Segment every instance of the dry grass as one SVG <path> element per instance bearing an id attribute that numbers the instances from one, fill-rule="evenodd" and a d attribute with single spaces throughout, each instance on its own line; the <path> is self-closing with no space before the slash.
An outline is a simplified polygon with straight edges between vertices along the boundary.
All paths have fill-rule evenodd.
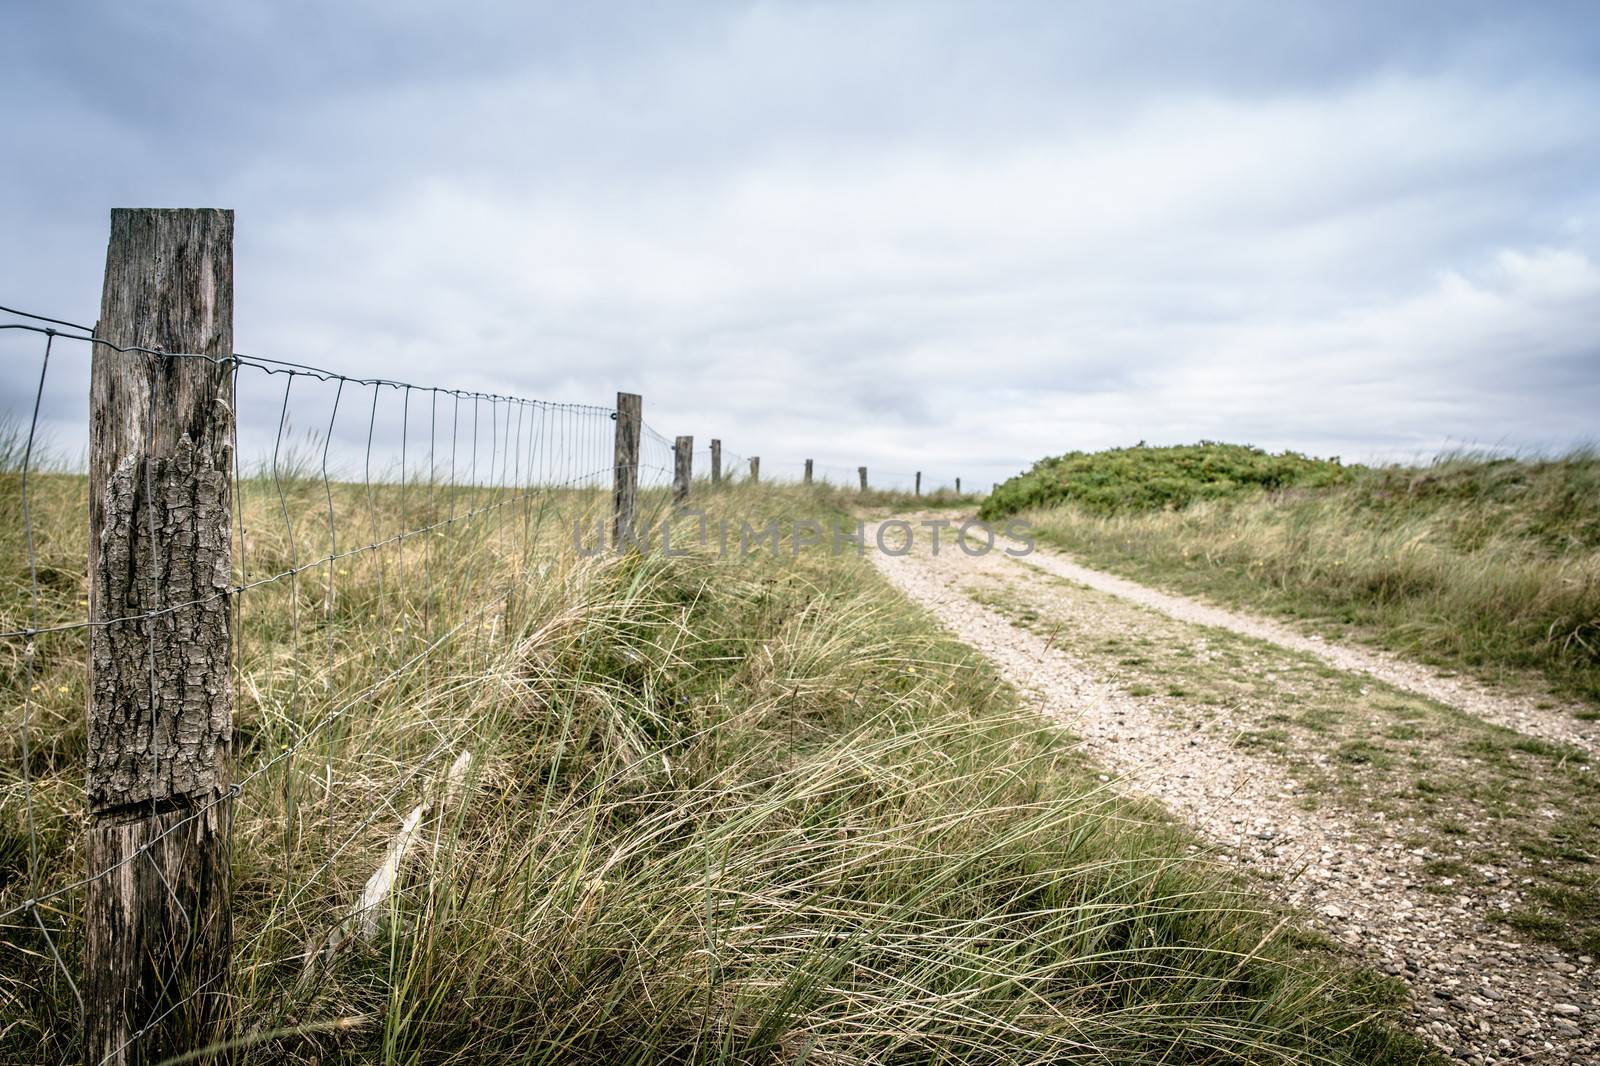
<path id="1" fill-rule="evenodd" d="M 336 526 L 360 541 L 485 505 L 504 507 L 244 593 L 235 754 L 247 781 L 235 828 L 235 1061 L 290 1062 L 1411 1062 L 1422 1052 L 1393 1029 L 1394 988 L 1297 946 L 1295 931 L 1198 857 L 1180 830 L 1106 789 L 1059 732 L 1024 714 L 975 654 L 942 636 L 851 554 L 585 558 L 572 547 L 570 522 L 609 505 L 601 492 L 551 493 L 528 505 L 480 489 L 429 502 L 416 487 L 331 485 Z M 72 632 L 38 639 L 32 659 L 8 642 L 0 800 L 0 908 L 81 875 L 82 641 Z M 70 1058 L 77 1007 L 39 932 L 15 915 L 0 926 L 0 1058 Z M 476 759 L 466 795 L 427 819 L 373 945 L 356 945 L 307 973 L 307 958 L 357 898 L 407 811 L 432 789 L 461 750 Z M 329 554 L 324 486 L 256 479 L 241 487 L 246 580 Z M 43 620 L 82 614 L 81 480 L 57 473 L 35 479 L 32 494 Z M 836 518 L 825 493 L 738 486 L 711 499 L 712 511 L 756 520 L 793 513 Z M 7 485 L 5 624 L 27 616 L 31 583 L 18 542 L 17 486 Z M 81 893 L 67 892 L 40 912 L 66 959 L 76 959 Z M 26 713 L 33 840 L 27 832 L 20 752 Z"/>

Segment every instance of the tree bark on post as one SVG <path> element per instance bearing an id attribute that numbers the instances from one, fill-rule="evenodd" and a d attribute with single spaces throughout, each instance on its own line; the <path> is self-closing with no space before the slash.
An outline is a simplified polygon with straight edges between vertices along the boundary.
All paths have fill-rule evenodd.
<path id="1" fill-rule="evenodd" d="M 914 495 L 920 496 L 921 472 L 917 471 L 915 474 Z"/>
<path id="2" fill-rule="evenodd" d="M 713 488 L 720 486 L 721 478 L 721 439 L 711 439 L 710 444 L 711 479 Z"/>
<path id="3" fill-rule="evenodd" d="M 860 490 L 863 492 L 867 491 L 868 485 L 868 472 L 866 466 L 859 466 L 858 471 L 860 486 Z"/>
<path id="4" fill-rule="evenodd" d="M 804 484 L 809 485 L 813 484 L 813 460 L 809 458 L 804 461 Z"/>
<path id="5" fill-rule="evenodd" d="M 693 436 L 678 436 L 675 440 L 673 498 L 675 504 L 681 505 L 688 499 L 692 477 Z"/>
<path id="6" fill-rule="evenodd" d="M 613 547 L 619 551 L 638 543 L 634 526 L 635 519 L 642 420 L 642 397 L 637 394 L 619 392 L 617 396 L 614 468 L 613 527 Z"/>
<path id="7" fill-rule="evenodd" d="M 759 457 L 751 457 L 749 461 L 750 475 L 750 479 L 752 483 L 759 483 L 759 465 L 760 461 Z"/>
<path id="8" fill-rule="evenodd" d="M 229 997 L 232 653 L 231 482 L 233 435 L 233 212 L 224 210 L 113 209 L 101 308 L 92 357 L 89 414 L 89 620 L 86 869 L 97 876 L 86 885 L 84 947 L 84 1054 L 89 1063 L 153 1063 L 219 1039 Z"/>

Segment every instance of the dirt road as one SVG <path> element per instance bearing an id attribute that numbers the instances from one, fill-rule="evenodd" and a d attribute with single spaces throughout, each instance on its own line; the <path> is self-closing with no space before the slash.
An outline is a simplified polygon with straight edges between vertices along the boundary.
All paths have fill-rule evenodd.
<path id="1" fill-rule="evenodd" d="M 1352 954 L 1411 984 L 1416 1028 L 1448 1053 L 1469 1062 L 1600 1062 L 1595 960 L 1569 938 L 1528 935 L 1564 917 L 1540 908 L 1544 893 L 1566 885 L 1567 868 L 1524 846 L 1567 818 L 1586 818 L 1595 787 L 1588 725 L 1480 687 L 1358 649 L 1321 645 L 1269 623 L 1161 593 L 1043 552 L 1019 561 L 996 551 L 975 559 L 945 542 L 936 556 L 919 536 L 910 554 L 872 556 L 886 576 L 963 640 L 983 652 L 1045 714 L 1063 723 L 1125 788 L 1152 795 Z"/>

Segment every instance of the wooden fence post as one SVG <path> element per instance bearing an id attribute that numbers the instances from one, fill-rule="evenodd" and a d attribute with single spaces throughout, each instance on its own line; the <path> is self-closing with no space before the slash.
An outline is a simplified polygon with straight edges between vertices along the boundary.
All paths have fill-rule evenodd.
<path id="1" fill-rule="evenodd" d="M 711 479 L 713 487 L 720 486 L 722 472 L 721 467 L 721 439 L 711 439 L 710 444 Z"/>
<path id="2" fill-rule="evenodd" d="M 955 491 L 956 495 L 960 495 L 961 491 L 961 480 L 958 476 L 955 480 Z"/>
<path id="3" fill-rule="evenodd" d="M 863 492 L 867 491 L 868 485 L 868 475 L 866 466 L 860 466 L 858 469 L 860 484 L 860 490 Z"/>
<path id="4" fill-rule="evenodd" d="M 809 485 L 813 484 L 813 459 L 807 458 L 804 462 L 804 484 Z"/>
<path id="5" fill-rule="evenodd" d="M 693 436 L 679 436 L 675 438 L 673 500 L 675 504 L 683 504 L 689 496 L 692 477 Z"/>
<path id="6" fill-rule="evenodd" d="M 922 475 L 920 471 L 915 472 L 914 495 L 920 496 L 920 487 Z"/>
<path id="7" fill-rule="evenodd" d="M 636 543 L 636 532 L 634 528 L 642 419 L 642 397 L 637 394 L 619 392 L 617 396 L 614 465 L 613 547 L 620 552 L 628 545 Z"/>
<path id="8" fill-rule="evenodd" d="M 752 457 L 749 459 L 750 477 L 752 483 L 759 483 L 759 465 L 760 461 L 759 457 Z"/>
<path id="9" fill-rule="evenodd" d="M 225 210 L 113 209 L 101 309 L 92 356 L 89 411 L 89 619 L 86 869 L 97 876 L 86 885 L 83 980 L 85 1061 L 118 1064 L 156 1062 L 217 1040 L 227 1013 L 231 945 L 229 859 L 232 629 L 231 506 L 233 451 L 233 212 Z"/>

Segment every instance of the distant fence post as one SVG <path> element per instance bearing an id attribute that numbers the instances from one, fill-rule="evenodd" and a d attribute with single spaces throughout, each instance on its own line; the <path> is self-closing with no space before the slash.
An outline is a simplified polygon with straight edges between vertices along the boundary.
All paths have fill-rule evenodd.
<path id="1" fill-rule="evenodd" d="M 804 484 L 809 485 L 813 484 L 813 459 L 807 458 L 804 462 Z"/>
<path id="2" fill-rule="evenodd" d="M 858 471 L 860 486 L 860 490 L 863 492 L 867 491 L 868 485 L 868 475 L 866 466 L 859 466 Z"/>
<path id="3" fill-rule="evenodd" d="M 613 547 L 620 552 L 627 545 L 637 542 L 634 527 L 642 419 L 642 397 L 637 394 L 618 392 L 616 410 L 613 536 Z"/>
<path id="4" fill-rule="evenodd" d="M 720 485 L 722 472 L 721 463 L 721 439 L 711 439 L 710 446 L 711 480 L 714 488 Z"/>
<path id="5" fill-rule="evenodd" d="M 759 457 L 752 457 L 749 459 L 750 479 L 752 483 L 759 483 L 759 467 L 760 461 Z"/>
<path id="6" fill-rule="evenodd" d="M 675 440 L 673 497 L 675 504 L 682 504 L 689 496 L 692 477 L 692 460 L 693 436 L 678 436 Z"/>
<path id="7" fill-rule="evenodd" d="M 920 496 L 920 488 L 922 475 L 920 471 L 915 472 L 914 495 Z"/>
<path id="8" fill-rule="evenodd" d="M 89 406 L 89 615 L 86 869 L 97 876 L 86 885 L 83 982 L 85 1062 L 123 1064 L 156 1062 L 215 1042 L 227 1011 L 231 941 L 229 876 L 232 606 L 233 212 L 214 209 L 114 209 L 111 220 L 100 317 L 92 357 Z"/>
<path id="9" fill-rule="evenodd" d="M 961 491 L 961 480 L 958 476 L 955 480 L 955 491 L 956 495 L 960 495 Z"/>

